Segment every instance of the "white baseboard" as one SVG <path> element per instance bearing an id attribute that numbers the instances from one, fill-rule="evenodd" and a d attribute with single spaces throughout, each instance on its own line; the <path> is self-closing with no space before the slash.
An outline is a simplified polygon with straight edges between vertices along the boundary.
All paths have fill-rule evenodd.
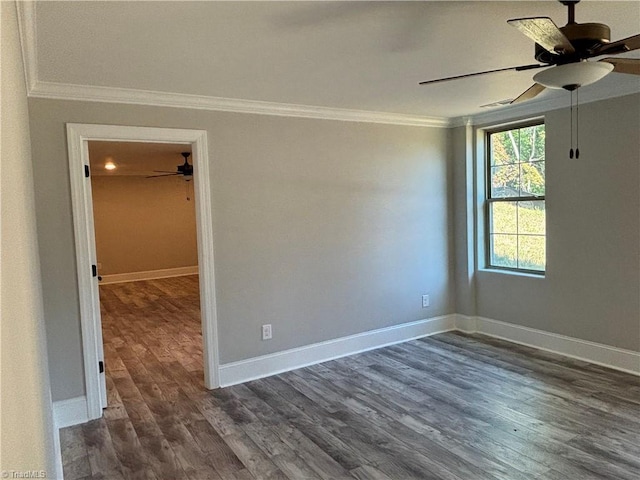
<path id="1" fill-rule="evenodd" d="M 468 333 L 479 333 L 547 351 L 596 364 L 635 375 L 640 375 L 640 352 L 632 351 L 549 332 L 481 317 L 470 317 L 458 314 L 455 321 L 456 329 Z"/>
<path id="2" fill-rule="evenodd" d="M 354 354 L 455 329 L 456 315 L 447 315 L 379 329 L 279 352 L 221 365 L 219 371 L 220 385 L 225 387 L 265 377 Z"/>
<path id="3" fill-rule="evenodd" d="M 468 333 L 479 333 L 527 346 L 536 348 L 636 375 L 640 375 L 640 352 L 632 351 L 509 323 L 481 317 L 474 317 L 456 314 L 442 316 L 388 327 L 279 352 L 221 365 L 219 369 L 220 386 L 224 387 L 262 378 L 311 365 L 391 345 L 448 331 L 456 330 Z M 86 396 L 53 402 L 54 425 L 58 429 L 87 422 L 89 419 Z"/>
<path id="4" fill-rule="evenodd" d="M 467 333 L 477 333 L 477 324 L 476 317 L 472 317 L 459 314 L 456 314 L 455 324 L 456 330 Z"/>
<path id="5" fill-rule="evenodd" d="M 87 422 L 89 419 L 86 395 L 74 398 L 53 402 L 53 413 L 54 425 L 56 429 L 63 428 Z"/>
<path id="6" fill-rule="evenodd" d="M 198 266 L 190 266 L 186 267 L 179 267 L 167 269 L 162 269 L 150 271 L 145 271 L 125 273 L 119 274 L 103 275 L 100 284 L 108 284 L 129 282 L 174 277 L 198 274 L 199 271 Z"/>

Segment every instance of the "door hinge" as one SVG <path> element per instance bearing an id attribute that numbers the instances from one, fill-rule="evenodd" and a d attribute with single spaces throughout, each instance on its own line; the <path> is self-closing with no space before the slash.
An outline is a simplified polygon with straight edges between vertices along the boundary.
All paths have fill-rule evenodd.
<path id="1" fill-rule="evenodd" d="M 90 177 L 90 170 L 89 165 L 84 165 L 84 169 L 85 177 Z"/>
<path id="2" fill-rule="evenodd" d="M 97 268 L 97 266 L 96 265 L 92 265 L 92 276 L 95 277 L 98 275 Z"/>
<path id="3" fill-rule="evenodd" d="M 104 363 L 103 361 L 99 361 L 99 373 L 104 373 Z"/>

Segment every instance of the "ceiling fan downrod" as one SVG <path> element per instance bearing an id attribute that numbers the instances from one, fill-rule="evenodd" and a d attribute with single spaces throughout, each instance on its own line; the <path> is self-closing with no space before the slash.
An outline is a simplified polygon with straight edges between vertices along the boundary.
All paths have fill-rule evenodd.
<path id="1" fill-rule="evenodd" d="M 574 24 L 576 23 L 575 18 L 575 5 L 581 0 L 559 0 L 561 1 L 559 2 L 568 7 L 568 24 Z"/>

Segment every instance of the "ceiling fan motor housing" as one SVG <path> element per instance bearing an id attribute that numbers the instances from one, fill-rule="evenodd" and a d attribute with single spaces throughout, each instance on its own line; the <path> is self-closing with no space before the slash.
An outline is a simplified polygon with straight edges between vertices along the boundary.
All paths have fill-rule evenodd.
<path id="1" fill-rule="evenodd" d="M 567 38 L 575 48 L 575 53 L 567 54 L 560 51 L 555 54 L 548 51 L 538 44 L 535 44 L 535 57 L 539 62 L 548 64 L 557 65 L 576 62 L 589 57 L 589 52 L 599 46 L 610 42 L 610 30 L 609 26 L 599 23 L 570 23 L 559 29 Z"/>
<path id="2" fill-rule="evenodd" d="M 192 165 L 188 163 L 188 159 L 191 154 L 191 152 L 182 152 L 181 154 L 185 160 L 185 164 L 177 166 L 177 171 L 181 174 L 182 174 L 186 177 L 191 177 L 193 174 L 193 165 Z"/>
<path id="3" fill-rule="evenodd" d="M 193 166 L 189 164 L 183 164 L 185 165 L 180 165 L 177 167 L 177 171 L 182 174 L 187 175 L 192 175 L 193 173 Z"/>

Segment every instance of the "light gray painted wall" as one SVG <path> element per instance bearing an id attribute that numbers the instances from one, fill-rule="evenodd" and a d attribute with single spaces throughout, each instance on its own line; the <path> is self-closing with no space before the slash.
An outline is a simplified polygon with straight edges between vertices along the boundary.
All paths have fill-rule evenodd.
<path id="1" fill-rule="evenodd" d="M 473 157 L 473 128 L 464 126 L 451 129 L 451 148 L 450 153 L 452 169 L 452 189 L 454 213 L 453 217 L 455 260 L 455 307 L 456 313 L 471 316 L 476 315 L 475 304 L 475 252 L 474 225 L 474 191 L 472 187 L 474 180 Z"/>
<path id="2" fill-rule="evenodd" d="M 27 97 L 15 2 L 0 2 L 1 28 L 0 97 L 1 101 L 0 148 L 2 155 L 2 175 L 0 179 L 0 198 L 2 225 L 0 241 L 0 316 L 1 320 L 0 393 L 0 469 L 3 477 L 14 476 L 10 471 L 21 472 L 46 470 L 48 479 L 57 477 L 56 464 L 53 420 L 47 360 L 43 307 L 37 244 L 33 176 L 31 158 Z"/>
<path id="3" fill-rule="evenodd" d="M 208 133 L 214 222 L 214 242 L 221 363 L 225 363 L 374 329 L 453 312 L 452 262 L 447 130 L 126 105 L 30 99 L 30 109 L 38 227 L 53 394 L 56 401 L 84 394 L 78 299 L 65 129 L 66 122 L 206 129 Z M 274 340 L 260 341 L 260 324 L 273 324 Z M 432 307 L 421 309 L 421 294 L 430 293 Z"/>
<path id="4" fill-rule="evenodd" d="M 640 94 L 580 106 L 580 159 L 569 160 L 569 113 L 567 109 L 555 110 L 546 114 L 547 230 L 547 271 L 544 279 L 479 270 L 476 275 L 477 315 L 630 350 L 640 350 Z M 464 201 L 468 189 L 463 180 L 463 156 L 457 154 L 455 170 L 456 227 L 462 224 Z M 470 299 L 457 287 L 456 307 L 463 313 L 462 305 Z M 463 242 L 456 242 L 459 267 L 463 254 Z M 463 141 L 460 129 L 453 133 L 458 145 Z M 462 282 L 460 272 L 456 272 L 456 287 Z M 457 235 L 464 235 L 465 231 L 457 230 Z"/>

